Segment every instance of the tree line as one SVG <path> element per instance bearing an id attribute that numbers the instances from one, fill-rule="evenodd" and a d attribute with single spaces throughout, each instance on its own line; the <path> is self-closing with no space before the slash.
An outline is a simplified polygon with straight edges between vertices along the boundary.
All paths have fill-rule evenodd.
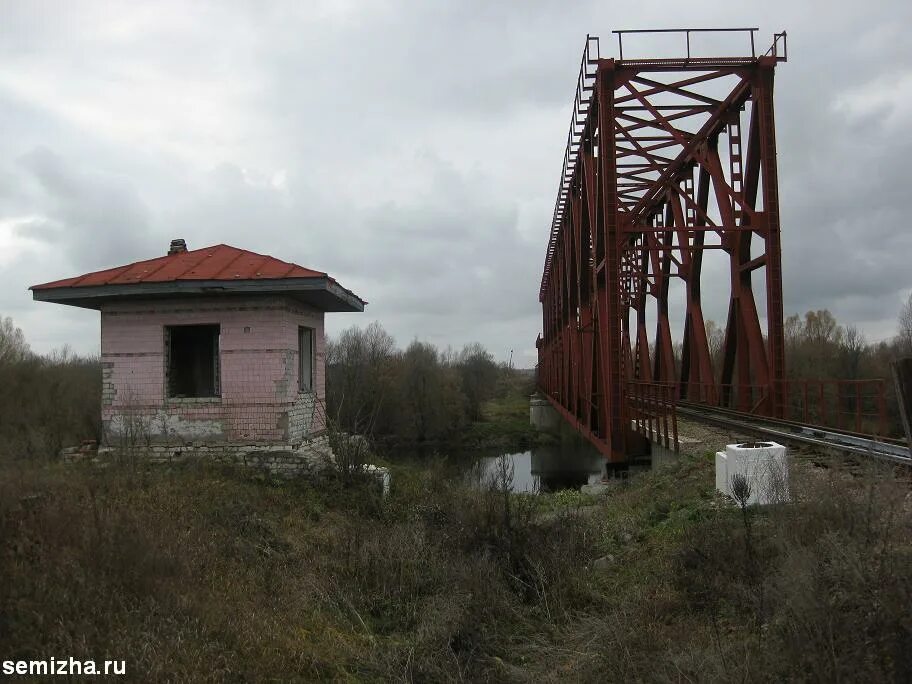
<path id="1" fill-rule="evenodd" d="M 379 322 L 363 328 L 351 327 L 327 343 L 327 415 L 344 431 L 371 435 L 385 445 L 419 445 L 458 441 L 460 430 L 473 421 L 481 420 L 483 404 L 499 393 L 516 391 L 518 381 L 523 392 L 532 392 L 531 380 L 494 361 L 494 356 L 478 343 L 468 344 L 460 350 L 438 350 L 434 345 L 416 340 L 401 351 Z M 0 452 L 27 456 L 54 455 L 64 446 L 75 445 L 86 439 L 102 440 L 100 413 L 101 391 L 101 365 L 98 356 L 82 357 L 65 348 L 42 356 L 32 351 L 20 330 L 9 317 L 0 317 Z"/>
<path id="2" fill-rule="evenodd" d="M 803 315 L 791 314 L 784 322 L 784 329 L 787 377 L 794 379 L 840 379 L 891 378 L 891 362 L 899 358 L 912 356 L 912 294 L 900 310 L 897 333 L 892 339 L 870 342 L 855 325 L 841 325 L 828 309 L 808 311 Z M 711 320 L 707 320 L 705 326 L 712 363 L 718 382 L 722 366 L 725 332 L 722 326 Z M 675 346 L 676 361 L 680 363 L 683 345 L 679 342 Z"/>
<path id="3" fill-rule="evenodd" d="M 467 425 L 482 419 L 484 404 L 495 397 L 532 392 L 532 378 L 499 363 L 480 343 L 469 344 L 458 351 L 415 339 L 403 350 L 379 322 L 361 328 L 354 325 L 326 343 L 326 413 L 342 430 L 371 435 L 382 444 L 397 446 L 454 443 Z M 100 410 L 101 369 L 98 357 L 80 357 L 65 348 L 46 355 L 35 354 L 11 318 L 0 316 L 0 450 L 29 456 L 55 454 L 61 447 L 89 439 L 101 440 Z M 803 316 L 791 315 L 785 321 L 786 365 L 788 378 L 891 378 L 891 361 L 912 355 L 912 295 L 900 311 L 897 334 L 893 339 L 871 343 L 854 325 L 840 325 L 829 310 L 809 311 Z M 720 370 L 724 331 L 710 320 L 706 326 L 715 369 Z M 892 385 L 887 386 L 891 418 L 895 412 Z"/>
<path id="4" fill-rule="evenodd" d="M 892 363 L 900 358 L 912 357 L 912 294 L 901 308 L 896 335 L 890 339 L 872 342 L 854 325 L 841 325 L 829 310 L 808 311 L 804 315 L 792 314 L 784 320 L 785 364 L 786 376 L 790 381 L 815 380 L 860 380 L 883 379 L 886 426 L 877 423 L 876 428 L 885 427 L 893 436 L 901 436 L 902 426 L 892 376 Z M 811 398 L 801 398 L 801 382 L 789 385 L 792 389 L 788 400 L 798 409 L 807 401 L 809 407 L 822 402 L 832 408 L 838 403 L 843 412 L 842 419 L 850 421 L 858 403 L 863 414 L 875 415 L 880 411 L 877 386 L 866 383 L 862 386 L 842 386 L 837 397 L 835 386 L 831 385 L 821 389 L 818 383 L 810 383 Z M 723 362 L 725 330 L 714 321 L 707 320 L 706 333 L 716 381 L 720 381 Z M 680 343 L 675 345 L 675 359 L 680 373 L 682 347 Z M 876 426 L 872 423 L 863 427 L 874 430 Z M 818 391 L 823 393 L 819 401 L 815 398 Z"/>
<path id="5" fill-rule="evenodd" d="M 394 338 L 376 321 L 363 328 L 351 326 L 334 339 L 328 339 L 326 357 L 326 397 L 327 413 L 342 429 L 361 434 L 370 434 L 381 443 L 401 445 L 417 445 L 458 441 L 458 432 L 471 422 L 481 420 L 484 403 L 516 385 L 516 373 L 503 364 L 496 363 L 492 354 L 479 343 L 468 344 L 458 351 L 449 348 L 442 350 L 427 342 L 413 340 L 404 350 L 397 348 Z"/>

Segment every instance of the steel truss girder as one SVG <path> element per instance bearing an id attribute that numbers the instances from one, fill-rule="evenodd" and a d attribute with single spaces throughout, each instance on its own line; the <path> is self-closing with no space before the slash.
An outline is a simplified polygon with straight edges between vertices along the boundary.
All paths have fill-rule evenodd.
<path id="1" fill-rule="evenodd" d="M 613 463 L 627 460 L 639 443 L 631 430 L 632 401 L 628 383 L 643 382 L 674 387 L 674 396 L 781 417 L 783 406 L 784 353 L 780 234 L 773 101 L 775 55 L 756 58 L 667 65 L 606 59 L 589 60 L 595 67 L 591 95 L 575 128 L 579 139 L 561 185 L 567 196 L 558 202 L 542 283 L 543 332 L 538 341 L 540 388 Z M 703 256 L 708 249 L 726 254 L 729 264 L 729 306 L 720 368 L 714 368 L 702 306 L 701 287 Z M 764 332 L 753 287 L 755 273 L 762 270 L 765 282 Z M 673 311 L 668 289 L 675 278 L 683 283 L 685 311 Z M 684 317 L 679 363 L 675 354 L 671 321 Z M 647 316 L 647 302 L 655 302 L 655 321 Z M 714 87 L 711 95 L 694 88 Z"/>

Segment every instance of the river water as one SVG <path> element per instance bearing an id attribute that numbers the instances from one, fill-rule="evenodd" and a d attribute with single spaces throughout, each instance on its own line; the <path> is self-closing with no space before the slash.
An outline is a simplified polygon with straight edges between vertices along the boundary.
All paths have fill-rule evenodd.
<path id="1" fill-rule="evenodd" d="M 501 459 L 505 459 L 507 468 L 512 471 L 512 491 L 517 492 L 551 492 L 563 489 L 577 489 L 583 485 L 600 481 L 604 473 L 604 458 L 594 447 L 580 439 L 563 439 L 559 443 L 536 446 L 528 450 L 515 452 L 491 451 L 477 453 L 467 476 L 480 486 L 484 486 L 493 479 L 501 476 Z"/>

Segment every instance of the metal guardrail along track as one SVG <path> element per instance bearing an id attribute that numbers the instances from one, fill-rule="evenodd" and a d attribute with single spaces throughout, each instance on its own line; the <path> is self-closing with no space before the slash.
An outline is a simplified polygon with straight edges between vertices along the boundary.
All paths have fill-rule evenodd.
<path id="1" fill-rule="evenodd" d="M 831 449 L 858 456 L 872 457 L 912 467 L 912 455 L 907 447 L 897 441 L 875 440 L 858 434 L 753 415 L 728 410 L 679 402 L 675 409 L 680 416 L 725 427 L 733 428 L 765 435 L 785 441 L 796 442 Z"/>

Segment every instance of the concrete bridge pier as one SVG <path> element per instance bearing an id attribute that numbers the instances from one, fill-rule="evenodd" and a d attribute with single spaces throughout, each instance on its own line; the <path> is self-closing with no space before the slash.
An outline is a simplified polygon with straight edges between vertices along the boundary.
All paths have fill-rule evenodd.
<path id="1" fill-rule="evenodd" d="M 666 447 L 660 439 L 648 439 L 649 448 L 649 452 L 644 460 L 649 463 L 650 467 L 654 469 L 663 465 L 672 463 L 676 461 L 678 457 L 678 453 L 672 448 Z"/>
<path id="2" fill-rule="evenodd" d="M 530 424 L 538 430 L 560 436 L 562 419 L 558 412 L 546 398 L 537 393 L 530 396 Z"/>
<path id="3" fill-rule="evenodd" d="M 631 423 L 631 429 L 627 437 L 629 460 L 616 463 L 609 462 L 599 455 L 602 465 L 602 476 L 607 479 L 626 477 L 632 470 L 653 469 L 677 461 L 678 455 L 673 447 L 666 447 L 660 435 L 653 432 L 644 433 L 637 431 L 635 423 Z M 597 453 L 596 449 L 567 422 L 549 400 L 540 393 L 536 393 L 530 396 L 530 424 L 539 431 L 555 436 L 559 440 L 557 450 L 562 460 L 568 462 L 573 460 L 571 455 L 590 452 Z M 684 443 L 694 442 L 694 440 L 679 436 L 679 442 Z"/>
<path id="4" fill-rule="evenodd" d="M 540 478 L 545 490 L 555 488 L 548 483 L 568 482 L 578 478 L 580 485 L 606 478 L 614 475 L 603 455 L 571 425 L 541 393 L 536 393 L 530 396 L 530 423 L 537 431 L 546 433 L 555 438 L 552 444 L 539 445 L 533 449 L 533 469 Z"/>

